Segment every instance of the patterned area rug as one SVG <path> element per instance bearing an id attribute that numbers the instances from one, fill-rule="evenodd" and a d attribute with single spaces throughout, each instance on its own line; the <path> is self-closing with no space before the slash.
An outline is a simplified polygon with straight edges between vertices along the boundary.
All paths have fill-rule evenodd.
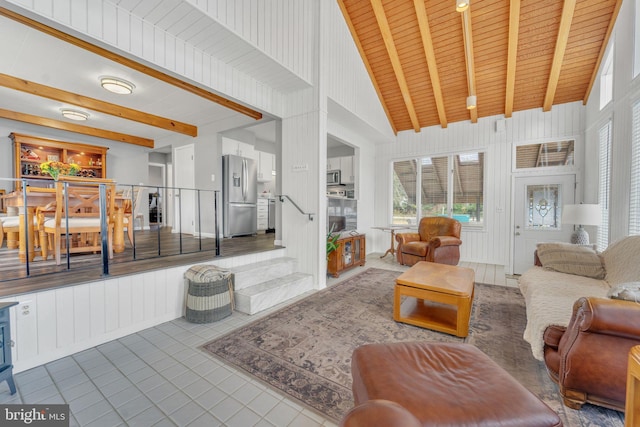
<path id="1" fill-rule="evenodd" d="M 409 341 L 468 342 L 481 349 L 557 412 L 566 426 L 623 427 L 622 413 L 588 405 L 577 411 L 564 407 L 555 385 L 548 377 L 543 364 L 532 357 L 530 349 L 522 337 L 526 319 L 523 299 L 518 289 L 489 285 L 477 284 L 472 312 L 469 337 L 465 339 L 400 323 L 393 321 L 393 285 L 399 272 L 370 268 L 359 274 L 204 345 L 203 349 L 229 363 L 244 370 L 269 385 L 291 396 L 322 415 L 337 422 L 353 405 L 350 368 L 352 350 L 365 343 Z"/>

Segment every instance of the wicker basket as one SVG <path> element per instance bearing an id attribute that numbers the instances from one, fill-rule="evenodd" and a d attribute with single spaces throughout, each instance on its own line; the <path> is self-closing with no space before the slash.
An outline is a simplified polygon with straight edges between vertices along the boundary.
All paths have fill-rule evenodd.
<path id="1" fill-rule="evenodd" d="M 187 321 L 194 323 L 208 323 L 220 320 L 231 315 L 234 307 L 233 294 L 234 289 L 233 284 L 233 276 L 231 272 L 227 270 L 223 270 L 211 265 L 198 265 L 190 268 L 185 272 L 184 277 L 188 282 L 188 290 L 186 300 L 186 312 L 185 317 Z"/>

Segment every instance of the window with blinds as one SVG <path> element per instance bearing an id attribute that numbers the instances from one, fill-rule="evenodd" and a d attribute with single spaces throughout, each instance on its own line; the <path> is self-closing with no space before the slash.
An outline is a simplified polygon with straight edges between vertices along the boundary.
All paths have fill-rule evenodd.
<path id="1" fill-rule="evenodd" d="M 630 195 L 629 235 L 640 235 L 640 100 L 634 104 L 632 111 L 632 153 L 631 172 Z"/>
<path id="2" fill-rule="evenodd" d="M 598 228 L 597 235 L 597 240 L 598 250 L 602 251 L 608 246 L 609 240 L 609 210 L 610 188 L 611 154 L 611 132 L 612 124 L 610 119 L 599 131 L 599 204 L 601 209 L 602 219 L 601 224 Z"/>

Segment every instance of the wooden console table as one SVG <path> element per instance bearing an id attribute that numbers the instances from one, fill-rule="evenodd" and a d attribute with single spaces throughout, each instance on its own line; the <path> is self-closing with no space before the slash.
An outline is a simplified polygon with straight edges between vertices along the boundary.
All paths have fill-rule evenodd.
<path id="1" fill-rule="evenodd" d="M 333 277 L 339 277 L 341 272 L 356 266 L 364 266 L 366 261 L 366 238 L 365 234 L 345 234 L 338 239 L 336 243 L 338 247 L 335 251 L 331 252 L 328 259 L 327 270 Z"/>

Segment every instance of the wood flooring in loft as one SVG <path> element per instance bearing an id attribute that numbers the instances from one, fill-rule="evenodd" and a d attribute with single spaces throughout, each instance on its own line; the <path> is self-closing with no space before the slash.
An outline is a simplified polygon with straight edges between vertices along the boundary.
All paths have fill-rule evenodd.
<path id="1" fill-rule="evenodd" d="M 197 239 L 190 235 L 181 235 L 173 232 L 168 228 L 147 231 L 136 231 L 135 236 L 136 249 L 135 254 L 129 242 L 125 238 L 125 251 L 121 253 L 114 253 L 114 258 L 109 263 L 109 277 L 155 270 L 163 268 L 209 261 L 215 258 L 215 238 Z M 18 262 L 18 249 L 7 249 L 5 245 L 0 251 L 0 297 L 19 294 L 56 287 L 93 281 L 102 279 L 101 254 L 75 254 L 71 256 L 71 269 L 67 269 L 66 256 L 62 260 L 62 265 L 57 266 L 51 256 L 45 262 L 39 255 L 29 264 L 30 276 L 27 277 L 25 264 Z M 268 233 L 257 235 L 220 239 L 220 258 L 272 250 L 280 248 L 274 244 L 275 234 Z"/>

